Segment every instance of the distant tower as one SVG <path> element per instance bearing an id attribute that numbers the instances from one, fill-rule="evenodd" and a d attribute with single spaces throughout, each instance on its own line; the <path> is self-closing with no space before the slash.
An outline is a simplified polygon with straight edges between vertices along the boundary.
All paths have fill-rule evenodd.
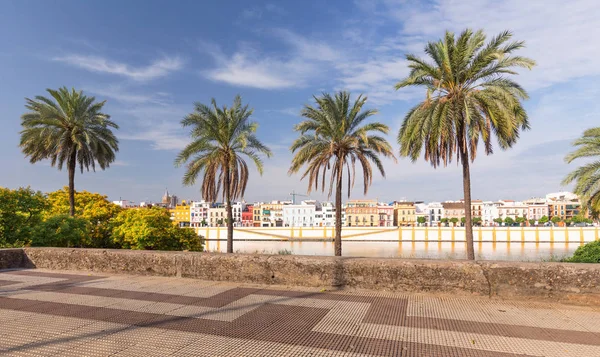
<path id="1" fill-rule="evenodd" d="M 179 200 L 177 196 L 175 195 L 171 196 L 170 197 L 170 206 L 173 207 L 177 206 Z"/>
<path id="2" fill-rule="evenodd" d="M 171 196 L 169 194 L 168 189 L 165 189 L 165 193 L 162 198 L 162 204 L 169 205 L 170 205 L 171 201 Z"/>

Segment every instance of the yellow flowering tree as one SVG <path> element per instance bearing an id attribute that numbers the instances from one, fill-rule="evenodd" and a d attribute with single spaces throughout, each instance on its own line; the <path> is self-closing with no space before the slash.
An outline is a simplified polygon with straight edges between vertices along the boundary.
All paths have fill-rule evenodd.
<path id="1" fill-rule="evenodd" d="M 115 218 L 113 222 L 112 238 L 115 245 L 121 246 L 122 248 L 144 250 L 178 250 L 203 251 L 203 238 L 196 234 L 194 230 L 190 228 L 180 228 L 174 225 L 167 210 L 163 208 L 154 207 L 152 208 L 128 209 L 120 212 Z"/>
<path id="2" fill-rule="evenodd" d="M 106 247 L 113 247 L 111 237 L 111 220 L 117 216 L 122 209 L 108 200 L 107 196 L 96 193 L 91 193 L 87 191 L 78 191 L 74 193 L 76 199 L 75 212 L 76 216 L 89 221 L 88 230 L 89 239 L 88 237 L 89 246 L 101 248 Z M 66 187 L 61 190 L 49 193 L 48 196 L 49 207 L 45 213 L 46 218 L 59 215 L 69 214 L 70 209 L 68 188 Z"/>

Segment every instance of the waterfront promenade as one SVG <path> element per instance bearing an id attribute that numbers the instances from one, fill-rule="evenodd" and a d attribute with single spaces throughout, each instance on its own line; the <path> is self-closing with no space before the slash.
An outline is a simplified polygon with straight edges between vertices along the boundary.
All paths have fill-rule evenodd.
<path id="1" fill-rule="evenodd" d="M 235 284 L 176 278 L 36 270 L 0 270 L 0 354 L 4 356 L 342 356 L 466 356 L 489 357 L 520 356 L 600 356 L 600 307 L 579 307 L 532 301 L 504 301 L 475 296 L 466 297 L 362 291 L 326 291 L 316 288 L 297 288 Z"/>

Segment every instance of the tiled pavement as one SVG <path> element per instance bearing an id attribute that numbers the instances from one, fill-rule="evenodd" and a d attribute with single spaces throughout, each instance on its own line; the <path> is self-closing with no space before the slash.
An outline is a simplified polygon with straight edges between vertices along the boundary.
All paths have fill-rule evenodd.
<path id="1" fill-rule="evenodd" d="M 187 279 L 153 277 L 94 275 L 82 273 L 63 273 L 39 270 L 0 271 L 0 356 L 339 356 L 455 356 L 496 357 L 513 356 L 600 357 L 600 307 L 579 307 L 545 303 L 496 301 L 478 297 L 443 297 L 375 292 L 322 292 L 315 289 L 292 289 L 209 282 Z"/>

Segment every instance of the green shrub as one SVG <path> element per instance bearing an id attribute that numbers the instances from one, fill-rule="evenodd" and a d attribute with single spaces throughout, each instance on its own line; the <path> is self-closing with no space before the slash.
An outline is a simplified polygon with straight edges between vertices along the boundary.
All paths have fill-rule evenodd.
<path id="1" fill-rule="evenodd" d="M 42 221 L 42 214 L 48 205 L 46 197 L 39 191 L 34 191 L 28 187 L 14 190 L 6 188 L 0 188 L 0 248 L 21 247 L 30 243 L 32 233 L 35 229 Z"/>
<path id="2" fill-rule="evenodd" d="M 31 246 L 37 246 L 60 247 L 85 247 L 89 246 L 89 242 L 88 227 L 89 223 L 87 219 L 76 217 L 71 217 L 67 215 L 57 215 L 48 218 L 34 229 L 31 239 Z"/>
<path id="3" fill-rule="evenodd" d="M 130 249 L 149 250 L 185 250 L 202 251 L 203 247 L 203 239 L 195 233 L 193 229 L 187 228 L 180 228 L 174 225 L 167 210 L 159 207 L 155 207 L 148 209 L 130 209 L 121 211 L 113 220 L 112 238 L 115 244 L 124 248 Z"/>
<path id="4" fill-rule="evenodd" d="M 565 260 L 569 262 L 582 263 L 600 263 L 600 241 L 595 241 L 586 244 L 582 246 L 578 247 L 573 256 Z"/>

